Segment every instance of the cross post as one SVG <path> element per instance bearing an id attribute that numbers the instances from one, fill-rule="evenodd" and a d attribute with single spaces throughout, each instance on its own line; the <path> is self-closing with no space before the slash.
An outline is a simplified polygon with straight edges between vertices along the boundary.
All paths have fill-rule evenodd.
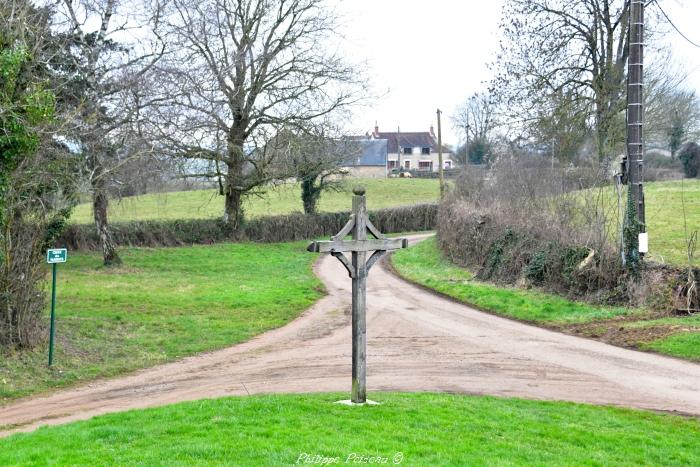
<path id="1" fill-rule="evenodd" d="M 340 260 L 352 280 L 352 385 L 351 402 L 362 404 L 366 402 L 366 283 L 368 272 L 375 263 L 389 251 L 407 247 L 407 239 L 402 238 L 394 239 L 388 239 L 372 224 L 367 214 L 365 192 L 364 187 L 355 187 L 353 191 L 352 212 L 349 222 L 329 241 L 314 241 L 309 246 L 307 251 L 321 253 L 328 253 Z M 351 262 L 345 256 L 343 252 L 351 252 Z M 348 234 L 352 234 L 352 241 L 344 240 Z M 375 238 L 367 239 L 367 231 Z M 367 253 L 373 251 L 368 260 Z"/>

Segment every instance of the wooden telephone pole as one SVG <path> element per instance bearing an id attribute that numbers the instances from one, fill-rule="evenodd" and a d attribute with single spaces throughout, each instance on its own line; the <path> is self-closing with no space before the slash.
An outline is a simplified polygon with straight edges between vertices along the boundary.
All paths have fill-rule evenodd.
<path id="1" fill-rule="evenodd" d="M 444 196 L 445 187 L 444 184 L 444 173 L 442 148 L 441 127 L 441 110 L 437 108 L 437 119 L 438 139 L 437 143 L 438 147 L 438 162 L 439 166 L 438 168 L 440 188 L 440 194 L 441 200 Z"/>
<path id="2" fill-rule="evenodd" d="M 627 99 L 627 154 L 625 166 L 628 177 L 628 202 L 627 223 L 626 256 L 632 264 L 636 263 L 647 250 L 647 239 L 645 219 L 645 210 L 643 186 L 643 161 L 644 157 L 643 130 L 644 111 L 643 106 L 643 70 L 644 26 L 644 0 L 630 0 L 629 31 L 629 45 Z"/>

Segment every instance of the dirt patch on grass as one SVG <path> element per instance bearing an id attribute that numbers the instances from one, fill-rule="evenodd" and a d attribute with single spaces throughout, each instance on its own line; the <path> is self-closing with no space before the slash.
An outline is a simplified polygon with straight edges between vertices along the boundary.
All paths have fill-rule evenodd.
<path id="1" fill-rule="evenodd" d="M 639 326 L 640 320 L 634 317 L 622 317 L 618 319 L 581 324 L 562 326 L 561 331 L 580 336 L 595 339 L 609 344 L 638 350 L 644 348 L 644 344 L 663 339 L 675 334 L 692 331 L 696 328 L 682 324 L 657 324 L 646 326 Z"/>

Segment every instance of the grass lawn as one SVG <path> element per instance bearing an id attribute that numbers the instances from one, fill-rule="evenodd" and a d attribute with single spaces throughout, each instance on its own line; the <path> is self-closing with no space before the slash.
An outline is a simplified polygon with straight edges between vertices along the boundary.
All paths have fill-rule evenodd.
<path id="1" fill-rule="evenodd" d="M 643 348 L 678 357 L 692 360 L 700 362 L 700 325 L 689 329 L 672 334 L 665 338 L 655 340 L 643 344 Z"/>
<path id="2" fill-rule="evenodd" d="M 621 307 L 603 307 L 567 300 L 555 295 L 509 287 L 502 287 L 474 280 L 472 272 L 456 266 L 443 257 L 438 249 L 436 239 L 430 238 L 411 248 L 398 251 L 392 255 L 392 263 L 397 271 L 407 279 L 479 308 L 513 318 L 536 323 L 559 324 L 582 323 L 632 314 L 637 311 Z"/>
<path id="3" fill-rule="evenodd" d="M 511 287 L 502 287 L 474 280 L 472 273 L 453 264 L 443 257 L 437 246 L 436 238 L 430 238 L 409 249 L 397 251 L 390 260 L 398 273 L 407 279 L 481 309 L 525 321 L 631 348 L 647 350 L 700 362 L 700 316 L 668 316 L 661 318 L 652 315 L 644 310 L 619 307 L 604 307 L 573 301 L 554 295 Z"/>
<path id="4" fill-rule="evenodd" d="M 696 230 L 700 230 L 700 179 L 689 179 L 681 181 L 659 182 L 645 184 L 646 216 L 648 226 L 650 259 L 671 264 L 687 265 L 687 251 L 683 221 L 683 200 L 684 200 L 687 224 L 689 234 Z M 696 253 L 700 258 L 700 249 Z M 696 261 L 696 267 L 700 262 Z"/>
<path id="5" fill-rule="evenodd" d="M 136 220 L 205 218 L 218 217 L 223 214 L 223 198 L 214 190 L 199 190 L 193 191 L 153 194 L 125 198 L 120 201 L 112 201 L 110 208 L 110 220 L 115 222 Z M 362 180 L 346 179 L 343 191 L 322 193 L 319 203 L 319 210 L 329 212 L 349 211 L 351 207 L 352 187 L 359 183 L 366 187 L 368 209 L 372 210 L 397 206 L 436 201 L 439 197 L 439 181 L 435 179 L 366 179 Z M 299 184 L 288 183 L 271 189 L 262 197 L 249 197 L 245 205 L 246 215 L 250 217 L 269 215 L 285 214 L 296 211 L 303 211 Z M 71 220 L 75 223 L 92 223 L 92 207 L 89 202 L 75 207 Z"/>
<path id="6" fill-rule="evenodd" d="M 32 351 L 0 354 L 0 403 L 9 399 L 92 378 L 113 375 L 173 360 L 177 358 L 242 342 L 261 332 L 281 326 L 294 318 L 322 295 L 321 285 L 310 268 L 317 256 L 306 253 L 304 243 L 287 244 L 233 244 L 155 249 L 121 249 L 125 266 L 117 268 L 103 268 L 99 254 L 71 253 L 67 264 L 59 266 L 57 294 L 57 352 L 52 370 L 46 368 L 47 346 L 43 345 Z"/>
<path id="7" fill-rule="evenodd" d="M 350 407 L 332 403 L 345 395 L 328 394 L 259 396 L 196 401 L 152 409 L 112 414 L 63 426 L 43 428 L 33 433 L 16 435 L 0 441 L 0 465 L 255 465 L 288 465 L 296 463 L 322 463 L 359 463 L 356 459 L 375 457 L 389 465 L 658 465 L 700 465 L 700 422 L 696 419 L 633 410 L 564 403 L 426 393 L 418 394 L 375 393 L 372 397 L 382 403 L 378 406 Z"/>

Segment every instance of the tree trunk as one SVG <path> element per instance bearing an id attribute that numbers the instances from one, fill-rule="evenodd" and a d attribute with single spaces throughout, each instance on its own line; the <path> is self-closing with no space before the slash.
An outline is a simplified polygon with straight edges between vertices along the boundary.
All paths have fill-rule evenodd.
<path id="1" fill-rule="evenodd" d="M 224 193 L 225 199 L 224 222 L 226 223 L 234 230 L 240 229 L 243 223 L 244 215 L 242 203 L 243 198 L 241 192 L 233 189 L 229 186 Z"/>
<path id="2" fill-rule="evenodd" d="M 225 185 L 224 190 L 225 204 L 223 220 L 233 230 L 237 230 L 241 228 L 244 220 L 244 212 L 242 203 L 243 199 L 244 173 L 243 138 L 235 132 L 228 144 L 228 150 L 229 156 L 226 162 L 227 168 L 227 173 L 225 177 Z"/>
<path id="3" fill-rule="evenodd" d="M 104 266 L 116 266 L 122 263 L 121 259 L 118 254 L 117 249 L 112 236 L 108 221 L 108 200 L 104 178 L 104 172 L 100 170 L 95 170 L 92 181 L 92 190 L 94 219 L 103 255 Z"/>
<path id="4" fill-rule="evenodd" d="M 304 212 L 307 214 L 314 214 L 316 211 L 317 205 L 320 195 L 320 188 L 316 186 L 313 179 L 303 179 L 301 185 L 301 189 L 302 191 L 301 195 L 303 204 Z"/>
<path id="5" fill-rule="evenodd" d="M 600 97 L 596 103 L 596 126 L 595 130 L 596 134 L 596 149 L 599 163 L 603 162 L 607 149 L 608 136 L 607 132 L 604 106 Z"/>

